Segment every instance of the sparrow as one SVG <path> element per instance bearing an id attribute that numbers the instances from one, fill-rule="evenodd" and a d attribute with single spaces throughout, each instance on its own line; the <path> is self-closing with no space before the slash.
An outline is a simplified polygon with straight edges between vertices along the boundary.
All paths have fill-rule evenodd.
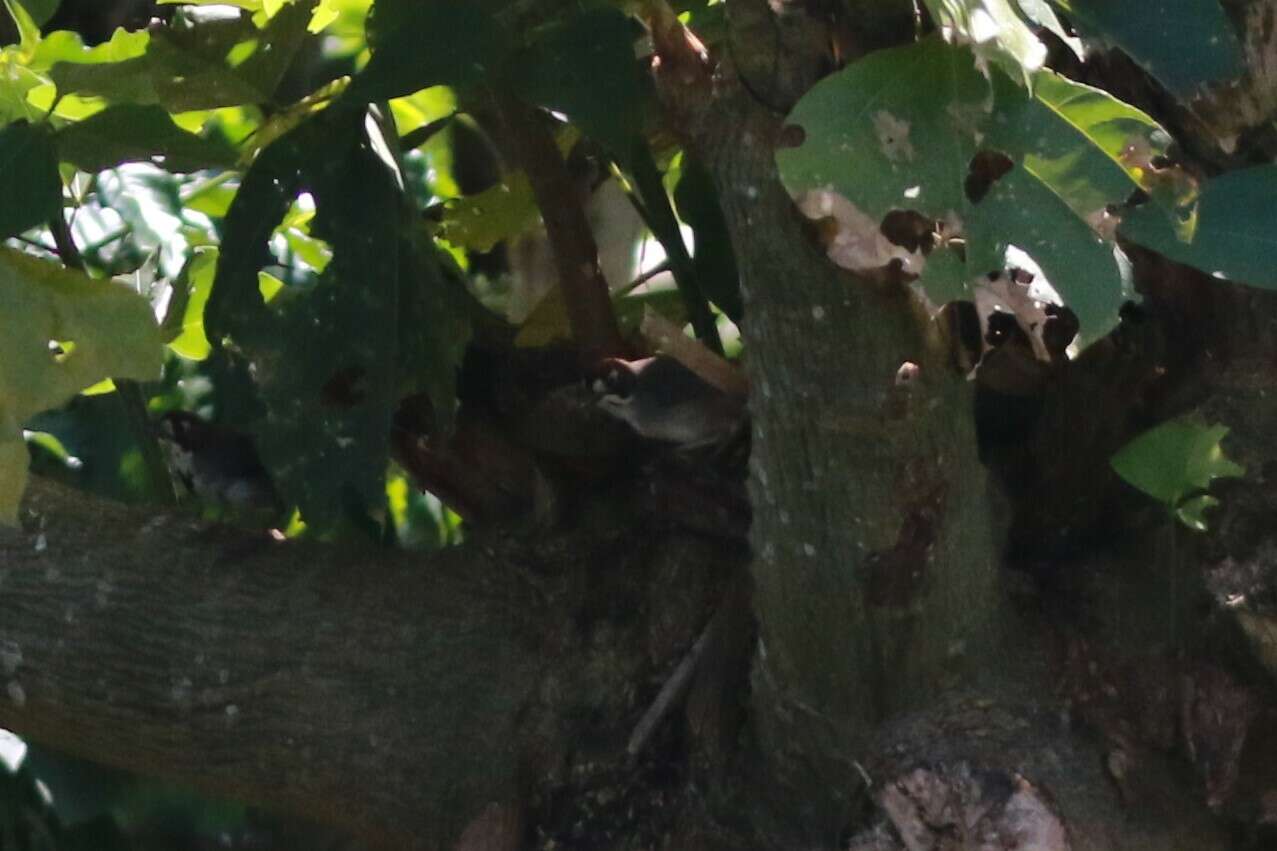
<path id="1" fill-rule="evenodd" d="M 601 362 L 598 376 L 591 386 L 598 397 L 597 405 L 612 416 L 625 422 L 641 437 L 668 443 L 685 450 L 725 444 L 738 433 L 746 418 L 745 398 L 722 391 L 673 358 L 660 355 L 639 360 L 607 359 Z"/>
<path id="2" fill-rule="evenodd" d="M 204 504 L 239 514 L 282 513 L 283 505 L 271 479 L 261 460 L 251 439 L 246 435 L 228 428 L 210 423 L 187 411 L 171 411 L 162 415 L 156 423 L 157 438 L 168 462 L 176 490 L 181 494 L 193 496 Z"/>

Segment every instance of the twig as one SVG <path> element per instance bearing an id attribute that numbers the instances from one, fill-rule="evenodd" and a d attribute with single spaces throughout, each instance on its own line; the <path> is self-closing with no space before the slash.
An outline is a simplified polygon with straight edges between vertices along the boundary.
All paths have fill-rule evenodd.
<path id="1" fill-rule="evenodd" d="M 658 724 L 685 694 L 706 647 L 708 634 L 713 622 L 702 631 L 700 636 L 663 686 L 654 701 L 636 725 L 627 745 L 627 753 L 631 758 L 642 751 Z"/>
<path id="2" fill-rule="evenodd" d="M 39 240 L 28 237 L 18 234 L 13 237 L 20 242 L 44 251 L 57 257 L 58 251 L 56 247 L 47 245 Z"/>
<path id="3" fill-rule="evenodd" d="M 580 194 L 550 132 L 541 122 L 538 112 L 508 93 L 498 92 L 494 97 L 503 130 L 501 144 L 507 156 L 524 170 L 541 214 L 555 259 L 572 335 L 587 361 L 609 356 L 624 356 L 625 347 L 613 309 L 607 284 L 599 267 L 597 244 L 587 219 Z"/>

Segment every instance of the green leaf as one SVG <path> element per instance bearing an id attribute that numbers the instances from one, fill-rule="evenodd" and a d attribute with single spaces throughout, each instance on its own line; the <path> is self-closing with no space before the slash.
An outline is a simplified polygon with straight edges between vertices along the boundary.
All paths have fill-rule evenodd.
<path id="1" fill-rule="evenodd" d="M 40 120 L 45 114 L 28 101 L 28 94 L 34 89 L 46 83 L 44 79 L 30 70 L 19 65 L 10 65 L 4 74 L 0 74 L 0 124 L 7 124 L 17 120 L 32 122 Z"/>
<path id="2" fill-rule="evenodd" d="M 650 105 L 648 78 L 641 72 L 634 52 L 635 30 L 627 16 L 610 7 L 597 7 L 583 11 L 541 33 L 531 47 L 512 62 L 514 88 L 526 101 L 563 113 L 589 137 L 603 145 L 615 159 L 627 165 L 635 140 L 642 130 L 644 116 Z"/>
<path id="3" fill-rule="evenodd" d="M 55 139 L 60 157 L 91 173 L 107 169 L 129 161 L 156 160 L 169 172 L 188 172 L 215 166 L 230 167 L 236 162 L 235 150 L 219 139 L 206 139 L 181 130 L 162 107 L 125 104 L 110 107 L 83 120 L 66 126 L 56 134 Z"/>
<path id="4" fill-rule="evenodd" d="M 1051 32 L 1074 53 L 1079 60 L 1085 60 L 1085 53 L 1081 40 L 1067 32 L 1051 7 L 1046 0 L 1016 0 L 1022 14 L 1033 23 Z"/>
<path id="5" fill-rule="evenodd" d="M 1096 235 L 1048 185 L 1019 164 L 995 183 L 985 198 L 971 212 L 968 222 L 967 272 L 990 272 L 1004 267 L 1007 248 L 1014 245 L 1033 258 L 1064 302 L 1076 313 L 1087 340 L 1093 340 L 1117 325 L 1121 303 L 1131 296 L 1126 291 L 1114 257 L 1113 246 Z"/>
<path id="6" fill-rule="evenodd" d="M 1122 235 L 1175 261 L 1193 266 L 1212 275 L 1268 289 L 1277 289 L 1277 174 L 1276 165 L 1263 165 L 1229 172 L 1207 181 L 1201 188 L 1194 204 L 1176 209 L 1157 202 L 1146 203 L 1126 213 L 1118 229 Z"/>
<path id="7" fill-rule="evenodd" d="M 80 34 L 73 31 L 57 30 L 43 37 L 29 66 L 35 71 L 47 71 L 60 62 L 95 65 L 121 62 L 143 56 L 150 41 L 150 34 L 145 30 L 131 32 L 120 28 L 115 31 L 109 40 L 90 48 L 85 45 Z"/>
<path id="8" fill-rule="evenodd" d="M 1069 0 L 1068 9 L 1075 24 L 1117 45 L 1176 96 L 1189 101 L 1205 84 L 1238 78 L 1244 71 L 1241 49 L 1232 26 L 1217 0 Z"/>
<path id="9" fill-rule="evenodd" d="M 986 131 L 992 109 L 988 82 L 975 68 L 972 53 L 932 38 L 914 45 L 874 52 L 818 83 L 802 97 L 785 122 L 802 129 L 803 141 L 799 146 L 779 149 L 776 157 L 784 184 L 793 196 L 808 190 L 831 188 L 876 220 L 896 208 L 914 208 L 938 218 L 966 207 L 961 180 L 977 148 L 977 138 Z"/>
<path id="10" fill-rule="evenodd" d="M 56 152 L 45 126 L 16 122 L 0 128 L 0 198 L 5 199 L 0 206 L 0 238 L 10 237 L 49 220 L 60 213 L 62 185 L 58 171 Z"/>
<path id="11" fill-rule="evenodd" d="M 49 70 L 60 94 L 74 93 L 101 97 L 117 103 L 160 104 L 171 112 L 176 112 L 269 102 L 297 50 L 308 35 L 306 31 L 313 0 L 287 5 L 260 31 L 248 19 L 202 21 L 184 25 L 175 24 L 152 32 L 143 55 L 105 63 L 91 54 L 59 60 Z M 231 53 L 238 45 L 248 45 L 252 53 L 232 68 Z"/>
<path id="12" fill-rule="evenodd" d="M 162 338 L 148 303 L 129 288 L 112 281 L 91 279 L 80 273 L 4 248 L 0 248 L 0 522 L 13 522 L 26 477 L 26 452 L 19 426 L 36 413 L 62 404 L 82 389 L 108 377 L 148 380 L 158 379 L 162 360 Z M 61 344 L 60 355 L 51 351 L 51 341 Z"/>
<path id="13" fill-rule="evenodd" d="M 204 248 L 196 251 L 173 286 L 188 286 L 189 294 L 181 320 L 180 331 L 169 343 L 169 347 L 179 355 L 190 360 L 201 361 L 208 357 L 211 347 L 204 333 L 203 315 L 214 278 L 219 251 L 215 248 Z"/>
<path id="14" fill-rule="evenodd" d="M 1112 467 L 1125 481 L 1162 503 L 1170 510 L 1177 510 L 1186 497 L 1208 488 L 1214 478 L 1242 476 L 1244 468 L 1225 457 L 1220 443 L 1229 430 L 1220 424 L 1209 426 L 1182 420 L 1174 420 L 1153 428 L 1133 440 L 1116 453 L 1111 460 Z"/>
<path id="15" fill-rule="evenodd" d="M 349 100 L 371 102 L 408 95 L 420 89 L 438 85 L 466 87 L 477 83 L 505 57 L 508 43 L 506 35 L 487 13 L 468 0 L 398 0 L 380 0 L 374 6 L 370 23 L 369 42 L 373 52 L 369 62 L 353 80 L 345 95 Z"/>
<path id="16" fill-rule="evenodd" d="M 1175 517 L 1186 526 L 1196 531 L 1207 531 L 1208 527 L 1205 517 L 1206 510 L 1215 507 L 1219 504 L 1219 500 L 1207 494 L 1189 498 L 1178 505 L 1175 510 Z"/>
<path id="17" fill-rule="evenodd" d="M 225 219 L 222 253 L 204 316 L 207 338 L 251 362 L 263 416 L 241 424 L 255 435 L 264 460 L 284 494 L 299 506 L 307 523 L 319 529 L 337 523 L 353 503 L 366 508 L 382 505 L 391 416 L 403 387 L 426 385 L 440 417 L 446 421 L 454 404 L 452 382 L 460 351 L 453 341 L 458 325 L 466 329 L 464 313 L 449 306 L 448 286 L 430 248 L 414 248 L 396 172 L 376 151 L 385 140 L 370 137 L 376 125 L 366 121 L 365 111 L 333 107 L 292 130 L 264 149 L 246 175 Z M 313 286 L 286 287 L 267 304 L 259 291 L 259 272 L 271 259 L 266 246 L 298 194 L 309 192 L 316 205 L 309 232 L 332 248 L 332 259 Z"/>
<path id="18" fill-rule="evenodd" d="M 451 243 L 480 252 L 490 251 L 498 243 L 523 232 L 538 219 L 539 214 L 528 180 L 522 171 L 510 175 L 505 181 L 476 194 L 451 200 L 446 203 L 440 234 Z"/>
<path id="19" fill-rule="evenodd" d="M 787 122 L 801 129 L 801 144 L 777 152 L 782 181 L 795 197 L 817 190 L 833 190 L 875 223 L 894 210 L 912 210 L 957 229 L 966 239 L 967 270 L 956 269 L 950 256 L 933 254 L 920 282 L 936 304 L 952 299 L 959 282 L 1003 267 L 1006 248 L 1012 244 L 1031 255 L 1082 321 L 1083 339 L 1095 339 L 1111 329 L 1124 296 L 1116 259 L 1093 230 L 1103 221 L 1107 205 L 1124 201 L 1138 185 L 1133 166 L 1123 162 L 1123 151 L 1132 143 L 1157 153 L 1164 134 L 1150 118 L 1099 90 L 1074 83 L 1045 70 L 1035 74 L 1032 94 L 995 70 L 988 81 L 976 69 L 970 52 L 932 39 L 911 46 L 879 51 L 820 82 L 796 105 Z M 964 183 L 977 152 L 1007 161 L 1008 169 L 977 191 Z"/>

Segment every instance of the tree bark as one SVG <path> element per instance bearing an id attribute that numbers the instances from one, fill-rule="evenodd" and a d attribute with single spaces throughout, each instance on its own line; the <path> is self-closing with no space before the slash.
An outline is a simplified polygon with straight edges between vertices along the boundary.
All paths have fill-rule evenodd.
<path id="1" fill-rule="evenodd" d="M 662 677 L 693 644 L 740 553 L 702 536 L 643 529 L 642 512 L 590 514 L 575 532 L 524 540 L 499 535 L 429 556 L 274 541 L 267 536 L 91 499 L 36 478 L 25 499 L 23 530 L 0 530 L 0 727 L 94 761 L 181 782 L 200 790 L 292 812 L 351 830 L 384 848 L 447 848 L 467 824 L 493 805 L 517 807 L 529 792 L 561 782 L 569 760 L 620 759 L 631 727 Z M 628 606 L 660 613 L 659 619 L 633 618 Z"/>
<path id="2" fill-rule="evenodd" d="M 753 719 L 769 771 L 785 792 L 776 802 L 812 834 L 827 837 L 848 823 L 861 779 L 855 767 L 880 720 L 927 704 L 938 689 L 984 667 L 995 644 L 1000 608 L 985 472 L 977 461 L 969 389 L 936 349 L 929 318 L 904 284 L 879 284 L 837 269 L 814 243 L 777 176 L 774 154 L 782 135 L 782 112 L 814 78 L 813 46 L 820 44 L 800 11 L 776 16 L 763 2 L 729 3 L 737 65 L 720 69 L 711 98 L 689 97 L 678 74 L 667 78 L 666 99 L 692 133 L 692 143 L 714 174 L 742 277 L 753 430 L 750 491 L 755 510 L 752 533 L 756 612 L 761 633 L 753 680 Z M 917 381 L 898 377 L 907 362 L 921 367 Z"/>

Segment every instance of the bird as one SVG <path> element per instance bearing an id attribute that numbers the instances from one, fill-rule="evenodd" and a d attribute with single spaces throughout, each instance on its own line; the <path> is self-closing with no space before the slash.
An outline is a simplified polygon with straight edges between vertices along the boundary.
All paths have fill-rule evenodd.
<path id="1" fill-rule="evenodd" d="M 192 496 L 205 505 L 240 515 L 282 514 L 283 505 L 278 493 L 249 436 L 229 428 L 209 423 L 191 412 L 176 410 L 162 414 L 156 424 L 156 436 L 168 462 L 175 485 L 180 492 Z"/>
<path id="2" fill-rule="evenodd" d="M 597 405 L 610 415 L 625 422 L 642 438 L 663 442 L 684 450 L 724 445 L 738 434 L 746 418 L 745 399 L 717 388 L 675 359 L 664 354 L 637 360 L 611 358 L 601 361 L 592 388 L 597 396 Z"/>

